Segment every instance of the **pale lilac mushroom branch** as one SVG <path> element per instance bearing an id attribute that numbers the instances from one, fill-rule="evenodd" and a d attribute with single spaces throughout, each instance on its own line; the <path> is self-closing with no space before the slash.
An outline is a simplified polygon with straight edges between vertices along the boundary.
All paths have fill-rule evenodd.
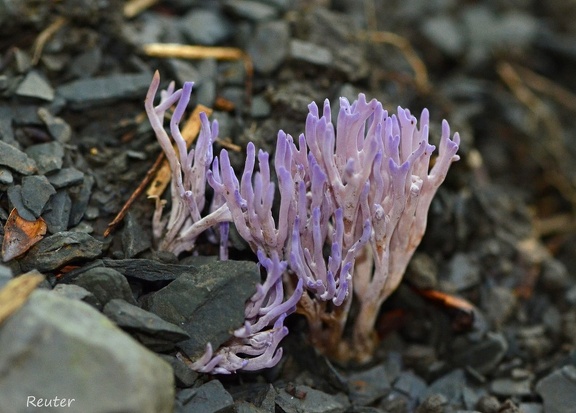
<path id="1" fill-rule="evenodd" d="M 179 124 L 189 103 L 192 86 L 191 82 L 186 82 L 181 90 L 174 91 L 174 84 L 170 85 L 167 91 L 161 93 L 161 102 L 156 106 L 152 105 L 161 80 L 156 71 L 146 98 L 145 107 L 153 129 L 170 165 L 172 174 L 171 187 L 171 211 L 168 219 L 162 219 L 163 204 L 158 200 L 153 222 L 154 232 L 160 249 L 170 251 L 177 255 L 184 251 L 194 251 L 197 236 L 207 230 L 217 226 L 221 229 L 220 258 L 227 259 L 228 222 L 234 222 L 238 230 L 254 249 L 265 274 L 264 282 L 256 286 L 256 292 L 246 304 L 244 325 L 239 327 L 227 343 L 214 351 L 210 343 L 206 343 L 206 351 L 204 355 L 190 364 L 193 369 L 203 372 L 218 374 L 228 374 L 241 370 L 258 370 L 276 365 L 282 356 L 282 349 L 277 346 L 288 332 L 283 323 L 286 316 L 294 311 L 302 293 L 302 283 L 298 283 L 287 300 L 284 293 L 283 278 L 288 265 L 283 259 L 283 247 L 290 233 L 289 227 L 283 227 L 284 219 L 293 220 L 293 206 L 288 202 L 280 212 L 280 229 L 276 229 L 272 213 L 274 186 L 270 175 L 267 153 L 261 151 L 258 156 L 260 167 L 252 182 L 255 152 L 254 146 L 248 146 L 248 159 L 241 185 L 235 175 L 225 150 L 221 153 L 222 167 L 218 167 L 218 159 L 214 159 L 213 171 L 209 169 L 213 159 L 212 146 L 217 137 L 218 129 L 215 120 L 211 126 L 205 114 L 201 113 L 201 129 L 195 148 L 187 150 L 185 141 L 180 132 Z M 216 191 L 207 215 L 201 216 L 205 206 L 207 178 Z M 293 191 L 293 184 L 287 172 L 280 172 L 284 179 L 281 190 L 285 197 L 287 191 Z M 170 137 L 164 128 L 165 111 L 176 104 L 170 123 Z"/>
<path id="2" fill-rule="evenodd" d="M 450 164 L 458 159 L 459 135 L 455 134 L 451 139 L 447 122 L 443 122 L 439 153 L 434 166 L 430 171 L 430 159 L 435 147 L 428 142 L 428 110 L 422 112 L 419 130 L 416 118 L 407 110 L 398 107 L 398 114 L 389 116 L 378 100 L 367 101 L 364 94 L 351 104 L 342 97 L 336 127 L 331 121 L 330 103 L 326 100 L 321 114 L 313 102 L 310 106 L 304 134 L 299 137 L 298 147 L 290 136 L 286 136 L 294 162 L 292 173 L 299 186 L 297 213 L 293 235 L 290 264 L 307 289 L 300 304 L 300 311 L 308 318 L 312 342 L 330 356 L 344 361 L 351 358 L 364 362 L 371 357 L 375 345 L 374 326 L 381 304 L 397 287 L 409 261 L 424 234 L 428 210 L 433 196 L 446 175 Z M 350 290 L 354 291 L 359 312 L 352 324 L 353 336 L 344 340 L 342 336 L 352 299 Z M 323 259 L 322 249 L 325 245 L 330 247 L 329 259 Z M 326 305 L 329 299 L 333 305 Z"/>
<path id="3" fill-rule="evenodd" d="M 203 232 L 217 224 L 230 221 L 230 214 L 226 205 L 213 202 L 211 212 L 203 218 L 201 214 L 205 206 L 206 196 L 206 175 L 213 158 L 212 147 L 218 133 L 217 121 L 210 124 L 205 113 L 200 113 L 201 129 L 195 147 L 188 152 L 185 141 L 180 132 L 179 124 L 189 103 L 193 82 L 186 82 L 181 90 L 174 91 L 173 82 L 166 92 L 161 93 L 161 102 L 154 107 L 154 98 L 157 93 L 160 81 L 160 74 L 156 71 L 145 99 L 145 107 L 152 127 L 169 163 L 172 175 L 171 184 L 171 209 L 168 218 L 162 218 L 163 201 L 157 200 L 153 223 L 153 232 L 160 250 L 171 251 L 177 255 L 184 251 L 193 251 L 197 237 Z M 176 104 L 170 123 L 170 138 L 164 127 L 164 119 L 166 110 Z"/>

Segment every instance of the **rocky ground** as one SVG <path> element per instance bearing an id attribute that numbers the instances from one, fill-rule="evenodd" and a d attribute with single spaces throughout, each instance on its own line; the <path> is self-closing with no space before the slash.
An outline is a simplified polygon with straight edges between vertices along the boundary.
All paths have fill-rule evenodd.
<path id="1" fill-rule="evenodd" d="M 0 0 L 0 216 L 4 261 L 0 271 L 0 412 L 51 411 L 106 412 L 415 412 L 576 412 L 576 220 L 576 155 L 573 144 L 576 133 L 576 2 L 568 1 L 493 0 L 482 2 L 395 0 L 322 1 L 284 0 L 161 0 L 147 8 L 119 0 L 65 0 L 50 2 Z M 242 322 L 242 309 L 257 276 L 253 256 L 238 242 L 232 257 L 245 263 L 216 263 L 209 243 L 200 246 L 201 256 L 173 256 L 155 251 L 151 233 L 153 202 L 139 195 L 120 224 L 104 237 L 105 230 L 152 166 L 161 151 L 142 112 L 144 97 L 154 70 L 160 70 L 163 82 L 195 80 L 194 103 L 209 106 L 220 125 L 220 147 L 228 147 L 239 168 L 247 141 L 272 152 L 278 128 L 297 136 L 303 130 L 309 102 L 367 93 L 393 111 L 398 104 L 417 113 L 425 106 L 431 111 L 433 142 L 443 117 L 462 135 L 461 156 L 431 206 L 427 233 L 398 291 L 385 304 L 378 330 L 383 342 L 373 363 L 366 366 L 340 366 L 329 362 L 307 345 L 305 322 L 292 315 L 280 365 L 268 371 L 222 377 L 194 373 L 174 356 L 178 347 L 202 349 L 207 337 L 217 343 Z M 208 46 L 195 59 L 153 55 L 145 46 L 155 42 Z M 211 283 L 205 292 L 193 287 L 200 282 Z"/>

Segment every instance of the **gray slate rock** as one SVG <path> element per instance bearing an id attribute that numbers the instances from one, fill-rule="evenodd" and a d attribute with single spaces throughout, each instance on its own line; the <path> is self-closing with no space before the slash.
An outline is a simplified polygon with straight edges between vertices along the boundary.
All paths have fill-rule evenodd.
<path id="1" fill-rule="evenodd" d="M 544 401 L 544 411 L 547 413 L 562 413 L 572 411 L 576 405 L 576 368 L 572 365 L 566 365 L 560 369 L 556 370 L 539 381 L 536 386 L 536 391 L 541 396 Z"/>
<path id="2" fill-rule="evenodd" d="M 238 261 L 219 261 L 199 266 L 197 272 L 183 274 L 167 286 L 149 296 L 142 307 L 158 315 L 165 320 L 180 326 L 190 334 L 191 338 L 177 345 L 190 357 L 194 359 L 204 354 L 206 344 L 211 343 L 213 348 L 217 348 L 223 343 L 230 338 L 230 332 L 243 325 L 245 303 L 255 292 L 255 286 L 260 280 L 260 274 L 255 263 L 250 262 Z"/>
<path id="3" fill-rule="evenodd" d="M 105 267 L 115 269 L 127 277 L 145 281 L 171 281 L 186 273 L 196 272 L 196 266 L 190 265 L 170 264 L 148 259 L 132 259 L 114 260 L 107 258 L 103 258 L 102 263 Z"/>
<path id="4" fill-rule="evenodd" d="M 448 265 L 445 275 L 440 278 L 440 288 L 442 291 L 453 292 L 458 292 L 467 289 L 476 285 L 480 282 L 480 266 L 469 255 L 462 253 L 458 253 L 453 256 Z"/>
<path id="5" fill-rule="evenodd" d="M 233 398 L 224 388 L 221 382 L 217 380 L 213 380 L 195 389 L 185 389 L 178 394 L 176 401 L 179 406 L 176 411 L 179 413 L 215 413 L 227 411 L 233 404 Z"/>
<path id="6" fill-rule="evenodd" d="M 246 0 L 228 0 L 225 4 L 226 10 L 235 16 L 241 18 L 256 22 L 264 21 L 273 19 L 278 16 L 278 10 L 274 7 L 258 1 Z"/>
<path id="7" fill-rule="evenodd" d="M 112 299 L 104 306 L 103 313 L 125 331 L 129 333 L 140 342 L 150 349 L 159 352 L 173 350 L 175 343 L 190 338 L 189 334 L 179 327 L 171 323 L 165 321 L 156 315 L 131 304 L 121 299 Z"/>
<path id="8" fill-rule="evenodd" d="M 12 270 L 8 266 L 0 264 L 0 289 L 4 287 L 13 277 Z"/>
<path id="9" fill-rule="evenodd" d="M 27 210 L 32 212 L 36 218 L 40 217 L 46 205 L 52 196 L 57 193 L 44 175 L 34 175 L 32 176 L 26 176 L 22 179 L 21 194 L 23 203 Z"/>
<path id="10" fill-rule="evenodd" d="M 170 364 L 173 370 L 176 384 L 177 388 L 185 388 L 192 387 L 198 379 L 201 374 L 191 369 L 182 361 L 175 356 L 162 354 L 158 354 L 161 358 Z"/>
<path id="11" fill-rule="evenodd" d="M 385 365 L 381 364 L 368 370 L 353 374 L 349 376 L 349 397 L 353 405 L 358 406 L 365 406 L 374 402 L 387 394 L 391 389 L 391 385 L 387 375 L 387 369 Z"/>
<path id="12" fill-rule="evenodd" d="M 38 108 L 38 116 L 44 123 L 49 132 L 53 139 L 61 143 L 65 143 L 70 141 L 72 130 L 71 126 L 63 119 L 59 117 L 53 116 L 47 109 L 43 108 Z"/>
<path id="13" fill-rule="evenodd" d="M 46 212 L 44 212 L 43 217 L 47 225 L 49 232 L 53 234 L 67 230 L 71 208 L 71 200 L 66 190 L 61 190 L 56 192 L 56 193 L 49 201 L 46 208 Z"/>
<path id="14" fill-rule="evenodd" d="M 333 61 L 333 54 L 329 49 L 310 42 L 297 39 L 291 39 L 290 44 L 290 57 L 295 60 L 322 66 L 330 66 Z"/>
<path id="15" fill-rule="evenodd" d="M 249 43 L 247 51 L 254 63 L 255 70 L 264 74 L 269 74 L 278 68 L 287 57 L 289 49 L 290 29 L 287 21 L 282 20 L 262 23 L 258 25 L 252 41 Z"/>
<path id="16" fill-rule="evenodd" d="M 424 395 L 427 398 L 439 394 L 443 395 L 450 403 L 455 404 L 459 403 L 463 398 L 463 394 L 466 383 L 465 373 L 463 369 L 455 369 L 432 382 Z"/>
<path id="17" fill-rule="evenodd" d="M 464 367 L 471 367 L 482 374 L 488 374 L 495 368 L 505 355 L 508 349 L 508 343 L 504 335 L 500 333 L 488 332 L 486 336 L 478 342 L 472 343 L 467 341 L 457 342 L 451 350 L 451 361 L 455 366 Z"/>
<path id="18" fill-rule="evenodd" d="M 0 369 L 3 373 L 0 377 L 0 393 L 2 397 L 2 411 L 8 413 L 30 412 L 25 402 L 34 396 L 36 404 L 41 399 L 53 401 L 55 397 L 70 403 L 71 409 L 38 407 L 37 411 L 52 412 L 67 410 L 88 413 L 120 411 L 127 413 L 169 413 L 173 410 L 174 382 L 172 371 L 169 365 L 119 329 L 104 316 L 85 303 L 65 298 L 44 290 L 37 290 L 30 297 L 27 303 L 7 320 L 0 328 Z"/>
<path id="19" fill-rule="evenodd" d="M 73 227 L 79 224 L 85 213 L 91 196 L 92 190 L 95 180 L 93 176 L 89 175 L 85 175 L 82 184 L 76 187 L 70 189 L 69 193 L 72 201 L 72 206 L 69 223 L 69 227 Z"/>
<path id="20" fill-rule="evenodd" d="M 139 221 L 135 218 L 133 214 L 129 212 L 125 217 L 123 227 L 121 232 L 121 236 L 122 250 L 123 248 L 125 258 L 131 258 L 148 249 L 152 246 L 152 242 L 149 231 L 145 231 Z"/>
<path id="21" fill-rule="evenodd" d="M 24 219 L 29 221 L 33 221 L 37 218 L 33 212 L 29 210 L 24 204 L 22 193 L 22 185 L 13 185 L 9 187 L 8 186 L 7 195 L 10 202 L 11 206 L 17 209 L 19 215 Z"/>
<path id="22" fill-rule="evenodd" d="M 79 275 L 72 283 L 82 287 L 91 292 L 104 307 L 111 299 L 122 299 L 131 304 L 136 305 L 136 301 L 133 296 L 130 286 L 127 280 L 122 274 L 115 270 L 110 268 L 97 267 L 89 270 Z"/>
<path id="23" fill-rule="evenodd" d="M 99 311 L 103 308 L 97 298 L 90 292 L 84 288 L 76 285 L 70 284 L 58 284 L 52 289 L 53 293 L 57 294 L 69 299 L 72 299 L 84 302 L 99 310 Z"/>
<path id="24" fill-rule="evenodd" d="M 425 36 L 437 47 L 449 56 L 456 57 L 464 50 L 465 44 L 465 39 L 462 35 L 462 27 L 460 27 L 453 17 L 446 15 L 440 15 L 438 16 L 430 16 L 429 18 L 425 19 L 421 28 Z"/>
<path id="25" fill-rule="evenodd" d="M 192 9 L 178 21 L 178 26 L 183 34 L 192 44 L 196 44 L 208 46 L 212 46 L 220 43 L 224 41 L 231 35 L 233 28 L 228 20 L 218 10 L 212 9 Z"/>
<path id="26" fill-rule="evenodd" d="M 84 178 L 84 173 L 75 168 L 71 167 L 69 168 L 63 168 L 54 173 L 49 175 L 48 179 L 54 188 L 59 189 L 78 184 L 82 183 Z"/>
<path id="27" fill-rule="evenodd" d="M 492 381 L 490 385 L 490 389 L 491 393 L 498 396 L 507 397 L 519 397 L 530 396 L 532 393 L 532 380 L 529 378 L 521 378 L 517 379 L 505 377 L 501 377 L 503 378 L 498 378 Z"/>
<path id="28" fill-rule="evenodd" d="M 57 171 L 62 167 L 64 154 L 64 150 L 63 146 L 60 142 L 54 141 L 52 142 L 44 143 L 30 146 L 26 150 L 26 154 L 35 161 L 37 167 L 38 173 L 42 175 Z"/>
<path id="29" fill-rule="evenodd" d="M 148 73 L 141 73 L 139 74 L 116 74 L 105 77 L 93 78 L 77 80 L 61 85 L 57 90 L 58 94 L 68 101 L 71 107 L 75 109 L 81 109 L 94 106 L 107 104 L 119 100 L 144 96 L 152 79 L 152 75 Z"/>
<path id="30" fill-rule="evenodd" d="M 349 408 L 349 402 L 347 397 L 343 394 L 331 395 L 304 385 L 297 385 L 293 392 L 288 393 L 285 389 L 279 390 L 276 399 L 276 403 L 284 413 L 344 413 Z M 289 393 L 299 394 L 304 396 L 301 398 Z"/>
<path id="31" fill-rule="evenodd" d="M 47 272 L 52 271 L 78 259 L 92 259 L 98 256 L 102 253 L 103 243 L 97 240 L 88 234 L 84 233 L 65 231 L 46 237 L 32 247 L 19 262 L 23 271 L 27 271 L 35 269 L 41 272 Z"/>
<path id="32" fill-rule="evenodd" d="M 409 371 L 404 371 L 399 374 L 397 379 L 393 385 L 393 389 L 397 392 L 408 397 L 409 400 L 422 400 L 424 396 L 427 389 L 427 385 L 425 381 L 421 378 L 413 373 Z"/>
<path id="33" fill-rule="evenodd" d="M 234 402 L 234 412 L 237 413 L 267 413 L 275 411 L 273 410 L 268 410 L 258 407 L 251 403 L 246 401 L 241 400 Z"/>
<path id="34" fill-rule="evenodd" d="M 437 279 L 438 269 L 436 263 L 430 255 L 420 252 L 414 253 L 414 255 L 409 264 L 405 277 L 414 287 L 421 289 L 431 289 L 436 287 L 438 281 Z"/>
<path id="35" fill-rule="evenodd" d="M 13 175 L 8 168 L 0 167 L 0 184 L 9 185 L 13 183 L 14 179 Z"/>
<path id="36" fill-rule="evenodd" d="M 5 166 L 23 175 L 29 175 L 36 172 L 36 164 L 34 160 L 28 157 L 28 155 L 17 148 L 4 142 L 5 141 L 0 140 L 0 152 L 3 156 L 0 156 L 0 165 Z"/>
<path id="37" fill-rule="evenodd" d="M 36 71 L 32 70 L 25 77 L 16 90 L 16 95 L 24 97 L 34 98 L 47 101 L 52 101 L 55 95 L 54 90 L 52 87 L 44 77 Z"/>

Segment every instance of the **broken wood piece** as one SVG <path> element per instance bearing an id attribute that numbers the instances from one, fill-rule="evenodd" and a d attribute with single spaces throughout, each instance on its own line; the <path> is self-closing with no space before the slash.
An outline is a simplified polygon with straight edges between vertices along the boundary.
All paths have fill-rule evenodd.
<path id="1" fill-rule="evenodd" d="M 45 278 L 44 276 L 36 270 L 33 270 L 29 272 L 12 279 L 0 290 L 0 324 L 21 307 L 26 301 L 29 296 Z"/>

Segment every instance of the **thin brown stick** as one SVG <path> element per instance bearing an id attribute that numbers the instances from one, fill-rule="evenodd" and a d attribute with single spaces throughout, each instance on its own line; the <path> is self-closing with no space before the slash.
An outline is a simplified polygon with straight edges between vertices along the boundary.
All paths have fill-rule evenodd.
<path id="1" fill-rule="evenodd" d="M 153 165 L 147 172 L 145 176 L 141 182 L 138 186 L 133 192 L 115 217 L 108 225 L 104 233 L 104 237 L 108 237 L 113 230 L 120 224 L 131 206 L 136 199 L 143 193 L 145 189 L 152 180 L 164 160 L 164 154 L 160 153 Z"/>
<path id="2" fill-rule="evenodd" d="M 383 31 L 371 31 L 367 32 L 359 33 L 359 38 L 365 40 L 375 43 L 383 43 L 392 45 L 399 49 L 403 54 L 406 60 L 413 70 L 414 72 L 414 81 L 419 91 L 423 93 L 428 93 L 431 89 L 431 88 L 426 67 L 424 63 L 420 58 L 408 39 L 395 33 Z"/>
<path id="3" fill-rule="evenodd" d="M 570 110 L 576 112 L 576 94 L 573 93 L 567 90 L 553 81 L 532 71 L 527 68 L 515 65 L 514 67 L 526 84 L 531 88 L 539 92 L 549 96 Z"/>
<path id="4" fill-rule="evenodd" d="M 567 152 L 563 144 L 561 124 L 556 113 L 549 108 L 526 84 L 524 79 L 516 69 L 509 62 L 500 62 L 497 67 L 497 71 L 500 77 L 503 81 L 510 89 L 515 97 L 531 111 L 533 115 L 532 117 L 535 122 L 542 122 L 548 135 L 548 139 L 542 140 L 542 146 L 553 161 L 546 164 L 544 164 L 545 159 L 538 153 L 535 160 L 540 163 L 543 169 L 545 178 L 551 185 L 559 190 L 572 204 L 576 209 L 576 184 L 567 175 L 564 171 L 570 161 L 566 156 Z M 552 163 L 553 168 L 549 167 Z"/>
<path id="5" fill-rule="evenodd" d="M 62 16 L 58 16 L 54 21 L 39 34 L 34 43 L 33 50 L 32 64 L 35 65 L 39 62 L 43 50 L 45 45 L 50 38 L 68 22 L 67 18 Z"/>
<path id="6" fill-rule="evenodd" d="M 124 6 L 123 11 L 124 16 L 129 19 L 134 17 L 155 4 L 160 0 L 128 0 Z"/>
<path id="7" fill-rule="evenodd" d="M 168 58 L 178 58 L 195 60 L 198 59 L 213 58 L 217 60 L 228 61 L 242 60 L 246 74 L 246 93 L 247 107 L 250 107 L 252 88 L 252 81 L 254 73 L 253 63 L 249 55 L 240 49 L 232 47 L 210 47 L 191 45 L 186 45 L 170 43 L 151 43 L 143 46 L 144 53 L 151 57 Z"/>
<path id="8" fill-rule="evenodd" d="M 109 236 L 122 220 L 133 203 L 146 189 L 150 185 L 147 193 L 149 197 L 158 197 L 162 195 L 170 180 L 170 168 L 165 158 L 164 153 L 160 153 L 153 165 L 147 172 L 145 176 L 115 217 L 108 225 L 104 233 L 105 237 Z M 200 130 L 200 126 L 199 113 L 204 112 L 209 116 L 213 111 L 209 108 L 199 104 L 190 115 L 182 131 L 182 135 L 186 141 L 188 147 L 193 143 Z"/>

